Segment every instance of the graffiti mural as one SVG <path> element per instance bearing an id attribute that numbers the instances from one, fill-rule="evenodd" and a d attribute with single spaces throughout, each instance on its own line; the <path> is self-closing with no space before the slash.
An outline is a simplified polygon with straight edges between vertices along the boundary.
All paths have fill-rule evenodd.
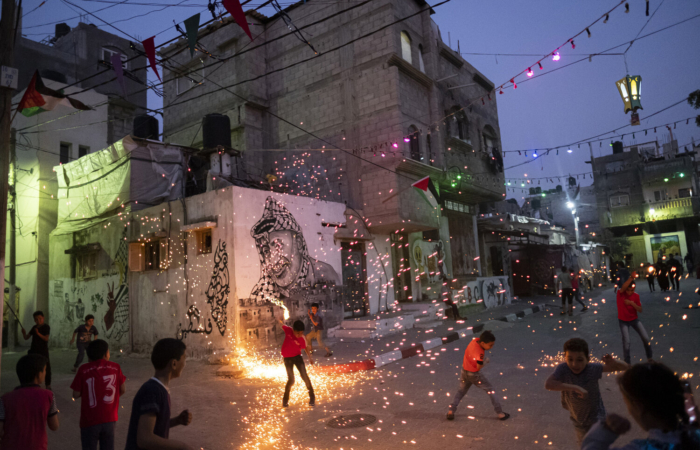
<path id="1" fill-rule="evenodd" d="M 475 281 L 470 281 L 472 282 L 468 282 L 465 288 L 465 299 L 468 304 L 475 304 L 482 300 L 480 287 L 480 283 Z"/>
<path id="2" fill-rule="evenodd" d="M 188 336 L 186 335 L 192 333 L 195 334 L 211 334 L 213 330 L 211 319 L 207 319 L 204 323 L 199 309 L 195 305 L 191 305 L 186 314 L 189 323 L 186 329 L 183 329 L 181 322 L 178 326 L 177 339 L 182 340 Z"/>
<path id="3" fill-rule="evenodd" d="M 444 249 L 444 243 L 441 241 L 432 241 L 416 240 L 413 244 L 412 254 L 416 267 L 421 275 L 427 277 L 429 283 L 434 283 L 441 282 L 441 275 L 447 275 L 447 270 L 445 262 Z"/>
<path id="4" fill-rule="evenodd" d="M 487 308 L 491 308 L 505 305 L 510 303 L 509 291 L 507 281 L 507 277 L 503 276 L 504 277 L 490 277 L 482 279 L 481 290 L 484 301 L 484 306 Z"/>
<path id="5" fill-rule="evenodd" d="M 126 239 L 127 232 L 125 228 L 113 263 L 119 271 L 119 283 L 115 294 L 115 284 L 113 281 L 111 286 L 107 283 L 108 292 L 107 295 L 107 311 L 104 317 L 104 325 L 106 332 L 105 334 L 108 339 L 119 341 L 129 332 L 129 313 L 128 290 L 127 278 L 128 270 L 128 243 Z"/>
<path id="6" fill-rule="evenodd" d="M 227 314 L 228 296 L 230 292 L 228 264 L 228 255 L 226 251 L 226 242 L 219 241 L 214 258 L 214 267 L 213 274 L 208 287 L 205 293 L 207 301 L 211 308 L 211 315 L 214 320 L 221 335 L 224 335 L 227 325 Z"/>

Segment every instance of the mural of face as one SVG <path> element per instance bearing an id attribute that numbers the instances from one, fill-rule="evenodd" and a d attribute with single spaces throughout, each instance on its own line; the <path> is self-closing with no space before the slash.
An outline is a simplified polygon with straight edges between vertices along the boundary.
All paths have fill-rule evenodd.
<path id="1" fill-rule="evenodd" d="M 302 262 L 302 259 L 297 242 L 297 233 L 290 231 L 274 231 L 269 233 L 269 246 L 265 247 L 269 273 L 278 285 L 283 287 L 287 287 L 293 283 L 298 277 Z"/>

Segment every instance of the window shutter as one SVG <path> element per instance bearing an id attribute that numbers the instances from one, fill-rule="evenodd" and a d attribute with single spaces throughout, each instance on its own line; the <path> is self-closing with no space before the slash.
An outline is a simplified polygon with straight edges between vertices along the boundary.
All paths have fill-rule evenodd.
<path id="1" fill-rule="evenodd" d="M 145 259 L 144 254 L 145 248 L 142 243 L 129 243 L 129 270 L 132 272 L 140 272 L 144 271 Z"/>
<path id="2" fill-rule="evenodd" d="M 167 269 L 169 265 L 169 243 L 167 238 L 163 238 L 159 240 L 160 247 L 159 250 L 159 268 L 162 270 Z"/>

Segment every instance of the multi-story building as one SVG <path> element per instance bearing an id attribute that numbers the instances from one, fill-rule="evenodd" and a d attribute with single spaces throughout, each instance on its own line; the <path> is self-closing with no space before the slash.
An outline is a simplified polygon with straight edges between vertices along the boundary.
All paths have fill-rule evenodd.
<path id="1" fill-rule="evenodd" d="M 689 251 L 694 258 L 700 257 L 698 226 L 698 214 L 700 210 L 700 202 L 698 198 L 698 176 L 694 169 L 694 153 L 678 152 L 677 142 L 673 140 L 660 146 L 657 141 L 623 147 L 621 143 L 615 143 L 610 154 L 593 159 L 594 182 L 601 227 L 610 231 L 616 236 L 628 236 L 630 245 L 625 258 L 633 265 L 656 261 L 660 256 L 679 253 L 683 258 Z"/>
<path id="2" fill-rule="evenodd" d="M 202 145 L 199 122 L 206 113 L 223 113 L 231 119 L 233 146 L 244 154 L 236 176 L 256 180 L 273 180 L 271 188 L 289 193 L 346 202 L 349 214 L 362 215 L 375 243 L 386 243 L 393 273 L 388 274 L 389 291 L 384 298 L 369 298 L 369 310 L 377 313 L 385 303 L 435 299 L 439 293 L 440 273 L 465 281 L 481 274 L 476 223 L 477 203 L 502 200 L 505 196 L 498 116 L 493 84 L 443 41 L 429 5 L 421 0 L 379 0 L 357 7 L 343 1 L 331 6 L 311 0 L 295 4 L 271 18 L 249 11 L 247 17 L 256 36 L 253 44 L 230 18 L 199 32 L 201 49 L 191 58 L 185 39 L 161 50 L 162 56 L 171 62 L 164 70 L 164 140 Z M 439 187 L 442 204 L 441 211 L 434 210 L 409 186 L 427 175 Z M 303 41 L 289 34 L 289 27 L 280 25 L 283 18 L 303 29 L 319 56 Z M 362 240 L 360 253 L 368 252 Z"/>

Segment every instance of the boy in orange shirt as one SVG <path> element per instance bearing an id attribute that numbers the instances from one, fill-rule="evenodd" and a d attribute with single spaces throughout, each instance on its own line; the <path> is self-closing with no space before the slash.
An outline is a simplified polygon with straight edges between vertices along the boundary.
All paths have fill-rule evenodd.
<path id="1" fill-rule="evenodd" d="M 454 419 L 454 413 L 461 400 L 466 394 L 470 387 L 474 385 L 483 390 L 488 394 L 499 420 L 506 420 L 511 416 L 503 411 L 497 398 L 493 387 L 484 375 L 480 373 L 484 364 L 489 362 L 489 359 L 484 357 L 485 351 L 491 349 L 495 343 L 495 337 L 491 331 L 484 330 L 479 338 L 473 339 L 466 349 L 464 357 L 460 380 L 460 386 L 449 409 L 446 417 L 449 421 Z"/>

